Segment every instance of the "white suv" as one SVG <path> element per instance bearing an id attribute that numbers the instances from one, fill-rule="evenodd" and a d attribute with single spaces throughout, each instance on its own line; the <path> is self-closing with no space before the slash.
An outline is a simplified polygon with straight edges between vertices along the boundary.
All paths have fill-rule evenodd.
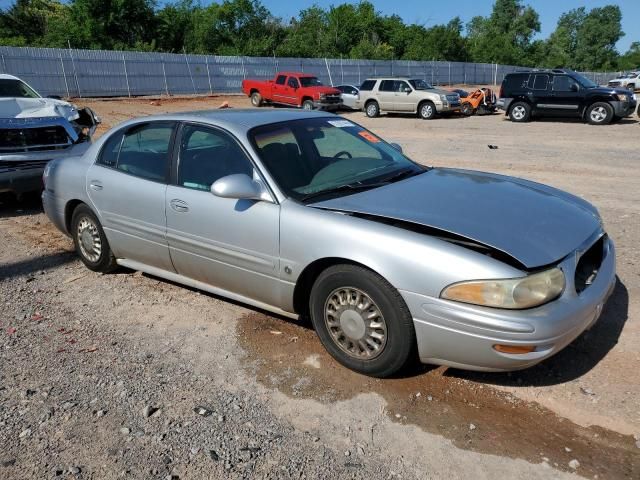
<path id="1" fill-rule="evenodd" d="M 611 87 L 627 88 L 632 91 L 635 91 L 636 89 L 640 89 L 640 70 L 635 72 L 630 72 L 630 73 L 611 80 L 608 82 L 608 86 Z"/>
<path id="2" fill-rule="evenodd" d="M 457 93 L 438 89 L 421 79 L 414 79 L 407 77 L 388 77 L 384 78 L 368 79 L 360 86 L 359 98 L 356 102 L 356 107 L 364 110 L 367 117 L 376 117 L 381 113 L 387 112 L 402 113 L 413 113 L 424 119 L 431 119 L 440 113 L 460 111 L 461 105 L 460 98 Z"/>

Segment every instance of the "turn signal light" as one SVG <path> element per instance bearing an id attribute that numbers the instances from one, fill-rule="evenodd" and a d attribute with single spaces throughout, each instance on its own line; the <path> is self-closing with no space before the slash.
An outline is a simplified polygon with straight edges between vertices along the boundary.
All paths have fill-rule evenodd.
<path id="1" fill-rule="evenodd" d="M 502 353 L 511 354 L 525 354 L 530 353 L 536 350 L 536 346 L 518 345 L 506 345 L 497 344 L 493 345 L 494 350 Z"/>

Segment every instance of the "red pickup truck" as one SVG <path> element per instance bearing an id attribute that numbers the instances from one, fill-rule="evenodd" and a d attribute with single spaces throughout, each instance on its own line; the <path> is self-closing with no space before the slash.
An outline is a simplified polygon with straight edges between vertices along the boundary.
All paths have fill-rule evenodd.
<path id="1" fill-rule="evenodd" d="M 337 110 L 342 104 L 340 91 L 332 87 L 323 86 L 317 77 L 309 74 L 290 72 L 279 72 L 273 80 L 263 81 L 247 79 L 242 81 L 242 90 L 251 100 L 253 106 L 258 107 L 265 103 L 274 103 L 295 106 L 310 110 L 314 109 Z"/>

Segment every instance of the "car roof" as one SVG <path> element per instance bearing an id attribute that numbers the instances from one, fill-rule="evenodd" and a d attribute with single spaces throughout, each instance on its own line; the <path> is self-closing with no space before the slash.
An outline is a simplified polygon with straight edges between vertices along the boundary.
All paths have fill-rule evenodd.
<path id="1" fill-rule="evenodd" d="M 277 76 L 285 75 L 287 76 L 306 77 L 315 77 L 317 76 L 309 73 L 293 72 L 289 72 L 283 71 L 285 72 L 277 72 Z"/>
<path id="2" fill-rule="evenodd" d="M 310 111 L 299 109 L 288 109 L 284 108 L 272 109 L 239 109 L 230 108 L 226 109 L 218 109 L 169 113 L 144 117 L 139 117 L 120 124 L 118 128 L 131 124 L 165 120 L 206 123 L 237 132 L 245 132 L 255 127 L 280 122 L 310 118 L 335 117 L 334 114 L 321 111 Z"/>
<path id="3" fill-rule="evenodd" d="M 4 79 L 21 80 L 17 77 L 9 74 L 0 74 L 0 79 Z"/>

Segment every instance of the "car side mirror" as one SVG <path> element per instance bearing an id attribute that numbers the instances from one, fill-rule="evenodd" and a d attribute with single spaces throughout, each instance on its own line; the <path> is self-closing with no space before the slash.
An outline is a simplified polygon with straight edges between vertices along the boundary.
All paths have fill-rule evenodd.
<path id="1" fill-rule="evenodd" d="M 406 94 L 410 94 L 412 92 L 411 88 L 407 88 L 409 87 L 405 88 L 405 90 L 404 90 Z"/>
<path id="2" fill-rule="evenodd" d="M 391 146 L 397 150 L 402 153 L 403 151 L 402 146 L 397 143 L 390 143 Z"/>
<path id="3" fill-rule="evenodd" d="M 573 92 L 578 92 L 579 90 L 579 86 L 576 84 L 571 84 L 570 87 L 570 91 Z"/>
<path id="4" fill-rule="evenodd" d="M 221 178 L 212 184 L 211 189 L 211 193 L 216 196 L 223 198 L 255 200 L 263 200 L 272 202 L 271 196 L 262 183 L 253 179 L 245 174 L 232 174 Z"/>

